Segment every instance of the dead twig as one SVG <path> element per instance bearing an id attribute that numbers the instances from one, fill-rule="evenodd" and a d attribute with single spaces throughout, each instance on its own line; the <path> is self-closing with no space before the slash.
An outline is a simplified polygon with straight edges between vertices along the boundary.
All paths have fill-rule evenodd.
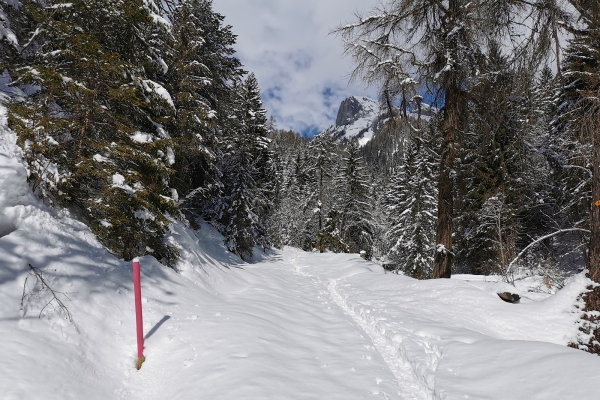
<path id="1" fill-rule="evenodd" d="M 73 324 L 73 319 L 71 313 L 63 302 L 58 296 L 61 295 L 70 300 L 66 293 L 55 290 L 51 287 L 43 276 L 43 272 L 39 269 L 29 264 L 30 272 L 35 276 L 42 287 L 39 291 L 47 289 L 51 293 L 52 297 L 40 311 L 38 318 L 40 318 L 44 310 L 50 305 L 55 309 L 57 308 L 53 304 L 57 304 L 59 309 L 62 313 L 65 319 L 66 319 Z M 21 301 L 21 307 L 23 310 L 24 301 L 27 296 L 26 291 L 26 285 L 28 277 L 27 277 L 24 284 L 22 300 Z"/>
<path id="2" fill-rule="evenodd" d="M 21 310 L 23 310 L 25 297 L 26 297 L 26 285 L 28 278 L 27 276 L 24 282 L 22 297 L 21 302 Z"/>

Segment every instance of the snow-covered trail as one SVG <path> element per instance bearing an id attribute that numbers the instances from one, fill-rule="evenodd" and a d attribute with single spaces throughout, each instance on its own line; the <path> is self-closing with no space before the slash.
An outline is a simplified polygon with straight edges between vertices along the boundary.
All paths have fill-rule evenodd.
<path id="1" fill-rule="evenodd" d="M 337 306 L 341 310 L 361 329 L 377 351 L 397 380 L 398 388 L 398 394 L 404 399 L 413 399 L 417 400 L 429 398 L 423 390 L 422 386 L 414 374 L 409 363 L 401 357 L 396 347 L 390 342 L 362 316 L 354 311 L 337 289 L 338 282 L 341 278 L 327 278 L 323 279 L 319 276 L 334 272 L 330 270 L 323 274 L 323 265 L 318 265 L 316 269 L 307 262 L 307 265 L 301 265 L 305 260 L 307 253 L 298 252 L 291 258 L 291 262 L 298 274 L 312 278 L 314 283 L 326 287 L 330 298 Z M 327 266 L 332 267 L 331 262 Z"/>
<path id="2" fill-rule="evenodd" d="M 251 399 L 467 399 L 582 399 L 594 392 L 600 367 L 597 357 L 559 345 L 570 325 L 566 319 L 576 288 L 539 303 L 526 300 L 518 307 L 500 302 L 492 289 L 454 280 L 421 282 L 409 278 L 384 274 L 381 268 L 354 255 L 312 254 L 290 248 L 256 264 L 232 263 L 209 226 L 204 226 L 195 244 L 205 266 L 187 264 L 180 274 L 164 268 L 151 258 L 143 258 L 143 296 L 147 359 L 140 371 L 135 370 L 135 330 L 130 265 L 113 261 L 109 268 L 86 264 L 76 252 L 65 265 L 63 256 L 47 265 L 46 270 L 58 270 L 53 283 L 59 288 L 69 287 L 74 293 L 70 307 L 80 332 L 76 332 L 53 313 L 38 320 L 35 302 L 20 321 L 11 309 L 17 310 L 24 276 L 1 288 L 3 314 L 11 317 L 0 321 L 0 352 L 6 357 L 0 364 L 0 391 L 7 400 L 81 399 L 92 400 L 201 399 L 216 400 Z M 85 271 L 80 277 L 72 272 Z"/>
<path id="3" fill-rule="evenodd" d="M 73 218 L 67 210 L 53 211 L 33 196 L 27 183 L 27 173 L 14 133 L 6 128 L 6 110 L 0 106 L 0 399 L 5 400 L 85 399 L 90 400 L 205 399 L 209 400 L 274 399 L 419 399 L 420 393 L 413 384 L 402 387 L 387 355 L 355 318 L 345 310 L 329 289 L 330 279 L 303 274 L 295 261 L 301 257 L 317 257 L 307 261 L 317 269 L 327 269 L 318 256 L 291 249 L 255 264 L 246 264 L 226 250 L 221 236 L 210 226 L 204 224 L 200 231 L 193 231 L 176 221 L 169 239 L 180 247 L 182 258 L 176 272 L 161 265 L 152 257 L 142 257 L 142 285 L 146 361 L 139 372 L 134 368 L 136 356 L 135 325 L 131 265 L 114 257 L 103 248 L 86 226 Z M 41 270 L 53 289 L 69 296 L 62 298 L 73 317 L 73 324 L 68 323 L 54 306 L 44 307 L 52 297 L 29 271 L 29 263 Z M 335 269 L 346 264 L 347 256 L 335 264 Z M 364 261 L 354 255 L 355 262 L 367 265 Z M 359 268 L 358 272 L 368 272 L 369 268 Z"/>
<path id="4" fill-rule="evenodd" d="M 328 289 L 328 282 L 317 277 L 304 274 L 295 261 L 302 253 L 292 249 L 277 257 L 262 263 L 243 266 L 235 273 L 241 277 L 237 285 L 211 299 L 178 302 L 173 313 L 147 341 L 147 361 L 139 372 L 133 373 L 121 392 L 125 398 L 163 399 L 167 398 L 238 399 L 426 399 L 409 369 L 399 369 L 387 350 L 382 352 L 381 343 L 343 308 Z M 148 298 L 149 304 L 157 302 Z"/>
<path id="5" fill-rule="evenodd" d="M 542 301 L 532 300 L 527 292 L 522 293 L 522 303 L 516 306 L 499 301 L 496 292 L 515 289 L 503 283 L 469 282 L 458 280 L 442 280 L 420 281 L 392 274 L 384 274 L 381 268 L 354 255 L 334 254 L 314 254 L 298 252 L 291 261 L 300 274 L 317 280 L 327 286 L 331 299 L 363 330 L 397 379 L 401 398 L 454 399 L 583 399 L 593 392 L 600 369 L 600 360 L 595 356 L 565 347 L 577 328 L 574 306 L 578 295 L 587 282 L 583 276 L 578 276 L 559 293 Z"/>

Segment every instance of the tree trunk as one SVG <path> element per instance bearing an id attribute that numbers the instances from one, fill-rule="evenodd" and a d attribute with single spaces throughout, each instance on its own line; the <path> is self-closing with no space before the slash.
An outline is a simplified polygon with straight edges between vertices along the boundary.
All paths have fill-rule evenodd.
<path id="1" fill-rule="evenodd" d="M 595 204 L 600 198 L 600 132 L 592 132 L 593 144 L 592 173 L 591 192 L 592 190 L 591 230 L 589 250 L 589 277 L 594 281 L 600 283 L 600 207 Z"/>
<path id="2" fill-rule="evenodd" d="M 441 147 L 441 155 L 438 184 L 438 213 L 433 278 L 450 278 L 454 256 L 452 250 L 453 217 L 454 209 L 454 163 L 456 156 L 456 141 L 458 134 L 461 120 L 460 97 L 460 89 L 455 87 L 447 90 L 444 110 L 443 133 L 443 139 Z"/>
<path id="3" fill-rule="evenodd" d="M 324 170 L 323 172 L 322 166 L 320 170 L 319 183 L 319 202 L 318 206 L 319 208 L 318 235 L 318 239 L 319 245 L 318 243 L 320 253 L 324 252 L 322 240 L 322 217 L 323 195 L 323 176 Z"/>
<path id="4" fill-rule="evenodd" d="M 600 284 L 600 203 L 596 204 L 600 197 L 600 122 L 597 121 L 600 116 L 600 107 L 594 104 L 590 113 L 584 117 L 583 124 L 587 130 L 593 146 L 591 190 L 592 193 L 590 219 L 591 230 L 588 257 L 588 262 L 589 278 L 595 282 Z M 583 319 L 589 321 L 589 326 L 584 326 L 583 331 L 591 335 L 589 342 L 585 344 L 588 352 L 600 355 L 600 318 L 596 315 L 600 309 L 600 287 L 588 287 L 589 292 L 583 296 L 585 303 Z"/>

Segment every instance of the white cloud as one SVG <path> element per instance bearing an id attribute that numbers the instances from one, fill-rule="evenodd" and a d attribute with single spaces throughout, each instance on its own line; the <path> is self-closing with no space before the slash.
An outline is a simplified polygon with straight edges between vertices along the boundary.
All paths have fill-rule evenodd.
<path id="1" fill-rule="evenodd" d="M 377 88 L 365 88 L 359 83 L 347 83 L 353 67 L 353 61 L 348 57 L 343 56 L 343 44 L 341 38 L 328 32 L 338 25 L 355 20 L 354 12 L 366 13 L 377 4 L 376 0 L 213 0 L 213 10 L 226 16 L 225 23 L 231 25 L 234 33 L 238 35 L 236 47 L 237 55 L 244 64 L 246 69 L 255 73 L 261 87 L 266 109 L 277 119 L 278 127 L 304 132 L 322 130 L 334 123 L 337 110 L 341 101 L 351 95 L 377 96 Z"/>

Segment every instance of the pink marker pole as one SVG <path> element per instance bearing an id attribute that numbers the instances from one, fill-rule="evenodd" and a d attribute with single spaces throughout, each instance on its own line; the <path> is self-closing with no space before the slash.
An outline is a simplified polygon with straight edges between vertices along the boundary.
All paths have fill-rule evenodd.
<path id="1" fill-rule="evenodd" d="M 138 350 L 137 369 L 139 370 L 145 360 L 143 352 L 144 348 L 143 325 L 142 312 L 141 289 L 140 263 L 138 257 L 133 260 L 134 293 L 135 299 L 136 322 L 137 334 L 137 346 Z"/>

